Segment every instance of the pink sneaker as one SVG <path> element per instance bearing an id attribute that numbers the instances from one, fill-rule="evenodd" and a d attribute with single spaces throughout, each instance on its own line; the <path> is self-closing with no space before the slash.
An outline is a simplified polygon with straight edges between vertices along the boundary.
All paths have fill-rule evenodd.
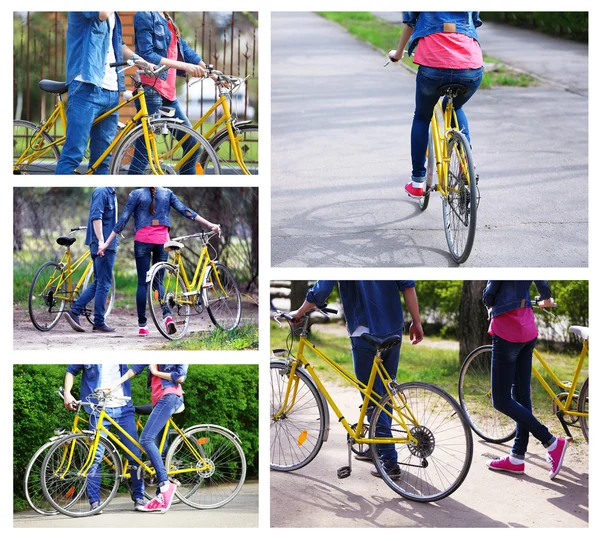
<path id="1" fill-rule="evenodd" d="M 513 464 L 510 460 L 508 456 L 502 458 L 488 461 L 486 464 L 490 469 L 498 471 L 503 471 L 515 474 L 524 474 L 524 463 L 520 464 Z"/>
<path id="2" fill-rule="evenodd" d="M 138 335 L 141 336 L 149 336 L 149 330 L 147 326 L 139 328 Z"/>
<path id="3" fill-rule="evenodd" d="M 552 451 L 547 453 L 546 461 L 551 464 L 551 470 L 549 474 L 550 479 L 554 479 L 558 474 L 561 468 L 568 445 L 568 441 L 564 438 L 558 438 L 556 448 Z"/>
<path id="4" fill-rule="evenodd" d="M 176 326 L 171 316 L 167 316 L 164 321 L 167 333 L 168 335 L 175 334 L 177 331 Z"/>
<path id="5" fill-rule="evenodd" d="M 173 501 L 177 486 L 175 484 L 170 482 L 168 488 L 165 492 L 161 492 L 156 496 L 142 508 L 138 510 L 145 512 L 158 512 L 165 513 L 170 507 Z"/>
<path id="6" fill-rule="evenodd" d="M 419 198 L 423 197 L 424 192 L 422 187 L 415 187 L 412 182 L 410 182 L 404 186 L 405 190 L 409 197 L 414 198 Z M 424 182 L 420 184 L 424 185 Z"/>

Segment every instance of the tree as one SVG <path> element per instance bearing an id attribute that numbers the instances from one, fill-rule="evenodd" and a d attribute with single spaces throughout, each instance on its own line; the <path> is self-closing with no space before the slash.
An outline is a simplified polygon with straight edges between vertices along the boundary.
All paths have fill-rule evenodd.
<path id="1" fill-rule="evenodd" d="M 481 296 L 487 281 L 478 281 L 464 281 L 461 294 L 459 313 L 459 340 L 460 344 L 459 355 L 460 363 L 474 348 L 490 342 L 490 338 L 487 331 L 489 325 L 487 311 L 482 303 Z"/>

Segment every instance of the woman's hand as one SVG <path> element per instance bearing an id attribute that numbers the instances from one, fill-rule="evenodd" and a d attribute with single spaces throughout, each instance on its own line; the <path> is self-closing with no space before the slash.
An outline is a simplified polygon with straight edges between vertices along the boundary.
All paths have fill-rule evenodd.
<path id="1" fill-rule="evenodd" d="M 547 309 L 552 308 L 557 306 L 553 298 L 549 298 L 547 299 L 541 300 L 538 304 L 539 307 L 543 309 Z"/>
<path id="2" fill-rule="evenodd" d="M 183 70 L 189 74 L 193 77 L 200 78 L 204 77 L 206 71 L 205 66 L 188 63 L 183 63 Z"/>
<path id="3" fill-rule="evenodd" d="M 157 364 L 150 364 L 149 367 L 149 369 L 152 375 L 157 375 L 158 371 L 159 372 Z"/>
<path id="4" fill-rule="evenodd" d="M 220 238 L 221 235 L 221 228 L 220 224 L 212 224 L 212 222 L 209 226 L 209 227 L 213 232 L 217 233 Z"/>
<path id="5" fill-rule="evenodd" d="M 404 50 L 399 51 L 397 50 L 390 50 L 388 54 L 389 59 L 393 62 L 397 62 L 401 60 L 403 58 L 404 54 Z"/>

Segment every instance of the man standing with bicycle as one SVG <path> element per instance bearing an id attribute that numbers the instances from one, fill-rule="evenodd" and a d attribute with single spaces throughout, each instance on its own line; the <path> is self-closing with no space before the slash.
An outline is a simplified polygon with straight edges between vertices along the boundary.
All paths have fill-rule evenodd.
<path id="1" fill-rule="evenodd" d="M 86 400 L 96 389 L 113 388 L 115 383 L 128 371 L 128 366 L 124 364 L 73 364 L 67 366 L 64 384 L 64 403 L 66 408 L 70 410 L 76 409 L 75 400 L 71 393 L 75 376 L 82 372 L 80 391 L 81 400 Z M 131 397 L 130 382 L 127 380 L 113 389 L 106 403 L 106 412 L 117 423 L 137 442 L 138 440 L 133 406 L 130 400 L 126 401 L 124 397 Z M 97 458 L 98 462 L 94 463 L 87 474 L 88 480 L 87 490 L 91 511 L 100 506 L 100 471 L 101 465 L 100 460 L 104 453 L 99 447 Z M 142 510 L 145 504 L 144 495 L 144 480 L 138 476 L 138 465 L 131 464 L 131 483 L 135 510 Z M 118 431 L 119 440 L 137 457 L 141 459 L 141 452 L 133 443 Z M 91 406 L 85 406 L 85 410 L 89 415 L 89 430 L 96 430 L 98 414 L 92 411 Z M 104 427 L 111 427 L 109 422 L 105 421 Z"/>
<path id="2" fill-rule="evenodd" d="M 73 329 L 79 332 L 86 332 L 80 323 L 79 318 L 89 302 L 94 300 L 94 317 L 93 332 L 114 332 L 116 329 L 107 325 L 104 317 L 108 293 L 112 285 L 113 270 L 118 244 L 117 237 L 113 238 L 112 242 L 100 254 L 98 248 L 110 234 L 116 223 L 117 209 L 116 191 L 114 187 L 100 187 L 95 189 L 92 195 L 85 243 L 89 246 L 90 253 L 93 263 L 94 280 L 65 314 L 67 320 Z"/>
<path id="3" fill-rule="evenodd" d="M 109 146 L 115 136 L 118 122 L 118 112 L 113 113 L 94 126 L 93 122 L 99 116 L 113 109 L 119 103 L 119 93 L 125 91 L 124 75 L 109 64 L 118 63 L 131 58 L 142 67 L 150 65 L 126 46 L 122 38 L 122 26 L 117 12 L 69 12 L 66 40 L 66 79 L 68 86 L 67 130 L 65 142 L 54 174 L 72 175 L 83 159 L 85 151 L 90 139 L 90 150 L 89 163 L 93 164 Z M 96 170 L 95 174 L 108 174 L 109 155 Z"/>

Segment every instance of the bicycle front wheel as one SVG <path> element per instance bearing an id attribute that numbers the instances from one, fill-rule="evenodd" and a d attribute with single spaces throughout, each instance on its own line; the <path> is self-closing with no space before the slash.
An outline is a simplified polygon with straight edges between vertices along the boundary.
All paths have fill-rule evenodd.
<path id="1" fill-rule="evenodd" d="M 20 120 L 13 120 L 13 174 L 36 174 L 40 175 L 44 174 L 48 175 L 54 173 L 60 154 L 52 136 L 35 124 L 31 122 Z"/>
<path id="2" fill-rule="evenodd" d="M 106 302 L 104 314 L 105 320 L 110 314 L 114 305 L 116 286 L 115 276 L 113 271 L 111 286 L 108 292 Z M 94 299 L 86 306 L 85 315 L 89 323 L 92 325 L 94 324 Z M 93 265 L 87 273 L 82 287 L 82 291 L 85 291 L 90 284 L 94 282 Z"/>
<path id="3" fill-rule="evenodd" d="M 191 428 L 177 438 L 169 449 L 165 463 L 168 475 L 180 483 L 176 493 L 179 499 L 190 506 L 201 509 L 212 509 L 220 507 L 231 501 L 241 491 L 246 475 L 246 461 L 244 452 L 237 438 L 228 431 L 218 426 L 206 425 Z"/>
<path id="4" fill-rule="evenodd" d="M 382 444 L 377 444 L 372 456 L 377 470 L 388 486 L 407 499 L 423 502 L 437 501 L 450 495 L 460 486 L 466 477 L 471 465 L 473 450 L 472 435 L 464 414 L 454 399 L 445 391 L 434 385 L 418 382 L 412 382 L 398 385 L 394 402 L 399 406 L 392 414 L 397 418 L 402 417 L 408 425 L 408 429 L 418 443 L 394 444 L 397 461 L 401 474 L 399 478 L 393 478 L 390 474 L 390 449 L 385 449 L 385 458 Z M 376 407 L 370 425 L 370 439 L 377 438 L 377 423 L 386 424 L 382 416 L 389 415 Z M 392 437 L 398 438 L 407 436 L 405 428 L 395 420 L 389 420 Z M 382 406 L 392 412 L 392 403 L 388 395 L 382 402 Z"/>
<path id="5" fill-rule="evenodd" d="M 296 370 L 290 382 L 290 365 L 283 361 L 272 360 L 270 364 L 270 379 L 271 383 L 270 406 L 270 469 L 280 471 L 294 471 L 307 465 L 315 458 L 322 446 L 326 429 L 324 408 L 327 407 L 311 378 L 303 372 Z"/>
<path id="6" fill-rule="evenodd" d="M 578 411 L 582 413 L 589 413 L 589 378 L 586 379 L 582 386 L 578 399 Z M 580 417 L 579 420 L 581 430 L 585 439 L 589 444 L 589 417 Z"/>
<path id="7" fill-rule="evenodd" d="M 446 238 L 450 253 L 454 261 L 459 264 L 464 263 L 468 258 L 472 249 L 475 235 L 478 201 L 477 186 L 472 154 L 470 145 L 465 136 L 461 132 L 453 131 L 448 142 L 448 151 L 449 157 L 447 185 L 448 194 L 443 200 L 443 215 Z"/>
<path id="8" fill-rule="evenodd" d="M 27 501 L 32 509 L 42 515 L 55 515 L 59 513 L 46 499 L 42 491 L 41 478 L 41 467 L 46 454 L 50 448 L 54 443 L 54 441 L 48 441 L 38 449 L 29 462 L 25 470 L 24 483 L 24 493 Z"/>
<path id="9" fill-rule="evenodd" d="M 147 300 L 150 313 L 156 327 L 163 336 L 170 340 L 179 340 L 187 333 L 189 324 L 191 299 L 187 294 L 187 289 L 177 266 L 167 263 L 161 263 L 153 267 L 147 287 Z M 167 323 L 168 317 L 172 317 L 172 322 Z"/>
<path id="10" fill-rule="evenodd" d="M 55 262 L 47 262 L 38 269 L 31 284 L 28 301 L 29 313 L 32 322 L 37 329 L 41 331 L 49 331 L 57 324 L 63 313 L 66 299 L 68 299 L 67 284 L 64 279 L 59 264 Z"/>
<path id="11" fill-rule="evenodd" d="M 230 175 L 243 175 L 248 173 L 252 175 L 258 175 L 258 126 L 253 124 L 233 126 L 232 125 L 236 141 L 232 142 L 227 131 L 222 131 L 213 137 L 209 142 L 214 149 L 218 157 L 221 168 L 221 174 Z M 207 152 L 203 152 L 200 159 L 203 168 L 206 167 L 205 162 L 209 160 L 209 156 Z"/>
<path id="12" fill-rule="evenodd" d="M 492 346 L 486 345 L 476 349 L 469 354 L 463 363 L 459 374 L 458 393 L 460 403 L 466 415 L 470 426 L 484 440 L 495 443 L 502 443 L 514 439 L 516 432 L 516 426 L 514 421 L 494 408 L 492 403 L 491 380 L 491 372 Z"/>
<path id="13" fill-rule="evenodd" d="M 204 137 L 186 125 L 167 119 L 152 119 L 147 122 L 151 146 L 150 152 L 146 145 L 143 129 L 141 125 L 128 134 L 120 144 L 111 162 L 111 173 L 120 175 L 129 174 L 143 175 L 164 174 L 216 175 L 220 174 L 220 167 L 216 153 Z M 206 152 L 206 159 L 203 165 L 199 162 L 199 157 Z M 148 159 L 152 155 L 152 165 Z"/>
<path id="14" fill-rule="evenodd" d="M 242 307 L 241 304 L 241 295 L 236 281 L 231 271 L 224 265 L 220 263 L 214 263 L 214 269 L 211 265 L 206 274 L 203 291 L 208 314 L 213 324 L 225 331 L 229 331 L 234 329 L 240 324 Z"/>
<path id="15" fill-rule="evenodd" d="M 59 512 L 74 518 L 94 515 L 106 507 L 118 490 L 122 468 L 120 458 L 113 445 L 102 436 L 95 455 L 90 466 L 90 455 L 93 436 L 86 434 L 74 434 L 65 437 L 54 443 L 44 458 L 41 469 L 42 491 L 48 502 Z M 99 506 L 93 510 L 89 509 L 92 502 L 99 502 Z"/>

